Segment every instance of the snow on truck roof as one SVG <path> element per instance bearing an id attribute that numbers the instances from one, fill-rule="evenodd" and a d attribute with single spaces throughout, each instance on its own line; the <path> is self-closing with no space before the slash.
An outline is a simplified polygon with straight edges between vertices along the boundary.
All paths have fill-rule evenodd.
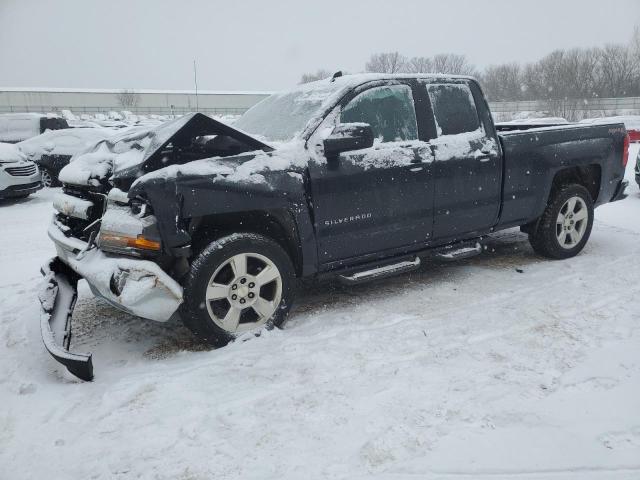
<path id="1" fill-rule="evenodd" d="M 321 89 L 329 83 L 334 85 L 338 88 L 352 88 L 371 81 L 386 80 L 418 79 L 453 80 L 465 79 L 466 80 L 475 80 L 471 76 L 429 73 L 397 73 L 393 74 L 379 73 L 360 73 L 358 74 L 346 74 L 332 79 L 328 78 L 299 85 L 297 88 L 289 90 L 308 90 Z"/>

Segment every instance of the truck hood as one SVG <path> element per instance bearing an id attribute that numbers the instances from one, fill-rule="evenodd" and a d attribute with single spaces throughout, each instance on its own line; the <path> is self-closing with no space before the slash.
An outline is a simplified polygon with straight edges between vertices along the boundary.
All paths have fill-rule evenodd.
<path id="1" fill-rule="evenodd" d="M 274 150 L 271 146 L 245 133 L 219 121 L 200 113 L 192 113 L 155 127 L 134 127 L 97 143 L 87 150 L 74 156 L 69 164 L 60 171 L 59 178 L 62 183 L 95 186 L 104 185 L 111 178 L 136 178 L 170 164 L 162 156 L 162 152 L 171 144 L 175 150 L 187 147 L 196 137 L 211 136 L 226 136 L 243 146 L 244 151 L 260 150 L 266 152 Z"/>

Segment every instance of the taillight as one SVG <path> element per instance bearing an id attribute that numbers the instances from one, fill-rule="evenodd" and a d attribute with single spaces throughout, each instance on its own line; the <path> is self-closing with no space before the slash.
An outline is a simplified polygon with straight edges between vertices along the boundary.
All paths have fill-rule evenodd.
<path id="1" fill-rule="evenodd" d="M 627 165 L 629 153 L 630 137 L 628 133 L 626 133 L 624 138 L 623 149 L 623 154 L 622 161 L 623 167 L 626 167 Z"/>

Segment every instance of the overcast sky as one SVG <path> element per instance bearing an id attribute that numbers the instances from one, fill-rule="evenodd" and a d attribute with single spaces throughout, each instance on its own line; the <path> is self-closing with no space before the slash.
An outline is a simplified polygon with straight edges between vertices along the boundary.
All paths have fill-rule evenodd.
<path id="1" fill-rule="evenodd" d="M 161 1 L 153 0 L 0 0 L 0 86 L 165 89 L 193 89 L 193 60 L 197 60 L 199 88 L 211 90 L 278 90 L 297 83 L 302 73 L 324 68 L 331 70 L 362 71 L 370 53 L 396 50 L 408 56 L 429 56 L 444 52 L 463 53 L 478 67 L 501 62 L 535 60 L 555 49 L 628 41 L 636 24 L 640 25 L 640 0 L 532 0 L 376 1 L 323 0 L 319 2 L 244 0 L 228 1 L 204 0 Z"/>

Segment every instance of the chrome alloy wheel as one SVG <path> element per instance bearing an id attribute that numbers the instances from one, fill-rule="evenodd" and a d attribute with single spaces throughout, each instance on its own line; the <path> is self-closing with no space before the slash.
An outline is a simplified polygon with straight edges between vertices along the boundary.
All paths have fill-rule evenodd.
<path id="1" fill-rule="evenodd" d="M 205 304 L 210 317 L 215 324 L 229 333 L 238 333 L 250 330 L 264 324 L 272 317 L 279 305 L 282 297 L 282 277 L 276 265 L 265 256 L 255 253 L 242 253 L 233 256 L 221 264 L 215 271 L 209 280 L 205 296 Z"/>
<path id="2" fill-rule="evenodd" d="M 574 248 L 583 238 L 587 228 L 589 215 L 587 206 L 582 198 L 576 196 L 568 199 L 564 204 L 560 210 L 556 222 L 556 236 L 561 247 L 567 249 Z"/>
<path id="3" fill-rule="evenodd" d="M 53 178 L 51 174 L 48 170 L 42 168 L 41 173 L 41 181 L 44 188 L 51 188 L 53 185 Z"/>

